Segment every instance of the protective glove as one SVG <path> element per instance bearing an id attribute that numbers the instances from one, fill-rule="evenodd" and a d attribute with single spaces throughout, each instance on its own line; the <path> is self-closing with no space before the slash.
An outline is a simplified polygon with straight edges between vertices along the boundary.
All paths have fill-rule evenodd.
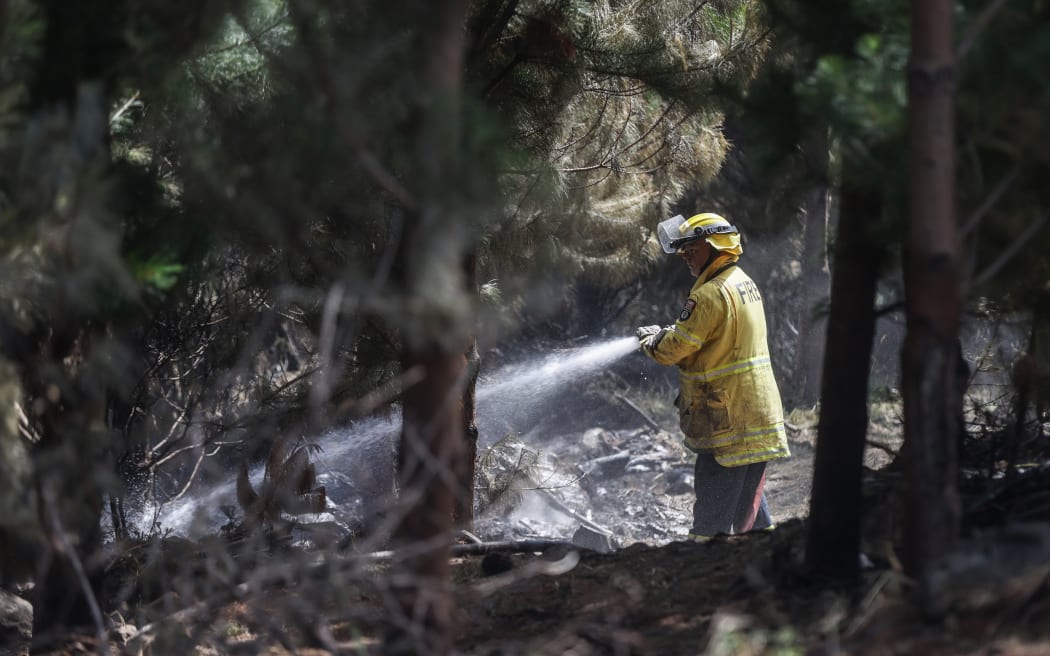
<path id="1" fill-rule="evenodd" d="M 666 329 L 656 325 L 639 327 L 636 332 L 639 339 L 640 347 L 644 352 L 651 355 L 662 337 Z"/>

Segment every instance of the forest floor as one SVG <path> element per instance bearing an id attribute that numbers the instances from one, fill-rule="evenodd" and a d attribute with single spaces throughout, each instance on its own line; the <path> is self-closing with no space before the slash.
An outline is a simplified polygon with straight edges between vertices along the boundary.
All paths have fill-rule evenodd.
<path id="1" fill-rule="evenodd" d="M 457 562 L 459 622 L 457 649 L 470 654 L 919 654 L 1050 654 L 1050 596 L 1045 582 L 1028 596 L 1006 596 L 986 606 L 927 619 L 913 604 L 910 584 L 901 573 L 891 546 L 887 518 L 889 495 L 880 492 L 892 486 L 894 474 L 884 469 L 891 461 L 888 453 L 876 447 L 867 450 L 867 502 L 881 505 L 866 527 L 865 546 L 871 562 L 857 586 L 834 589 L 813 584 L 801 576 L 799 564 L 806 536 L 804 520 L 808 507 L 815 428 L 799 413 L 792 434 L 793 458 L 769 466 L 768 495 L 780 527 L 773 533 L 725 537 L 706 543 L 640 541 L 609 554 L 585 554 L 570 571 L 541 576 L 515 576 L 514 571 L 529 568 L 530 556 L 515 556 L 516 568 L 507 573 L 503 586 L 484 583 L 477 558 Z M 899 446 L 899 433 L 893 413 L 874 413 L 870 439 L 890 447 Z M 690 493 L 675 497 L 683 510 L 679 530 L 687 530 Z M 645 485 L 636 479 L 622 488 L 636 490 Z"/>
<path id="2" fill-rule="evenodd" d="M 609 551 L 564 549 L 452 559 L 453 653 L 485 655 L 696 654 L 720 655 L 795 654 L 1050 654 L 1050 569 L 1011 587 L 1004 584 L 981 596 L 955 591 L 936 618 L 925 615 L 915 606 L 912 584 L 901 572 L 896 551 L 896 514 L 892 500 L 897 476 L 888 465 L 901 440 L 897 405 L 873 406 L 869 447 L 866 458 L 864 551 L 867 561 L 860 583 L 847 587 L 818 586 L 800 574 L 816 431 L 814 414 L 797 411 L 789 417 L 792 457 L 769 465 L 766 489 L 778 529 L 769 533 L 721 537 L 702 545 L 683 541 L 691 515 L 691 459 L 671 431 L 634 403 L 610 429 L 594 425 L 593 417 L 577 417 L 582 430 L 557 433 L 545 430 L 494 445 L 483 461 L 491 498 L 473 529 L 484 541 L 571 537 L 583 526 L 592 527 L 591 538 L 609 530 Z M 237 588 L 202 601 L 164 595 L 136 620 L 113 614 L 110 654 L 384 654 L 382 637 L 395 620 L 384 561 L 349 571 L 341 562 L 314 559 L 310 571 Z M 56 653 L 97 653 L 98 640 L 85 635 Z M 210 577 L 221 576 L 220 565 L 210 565 Z"/>

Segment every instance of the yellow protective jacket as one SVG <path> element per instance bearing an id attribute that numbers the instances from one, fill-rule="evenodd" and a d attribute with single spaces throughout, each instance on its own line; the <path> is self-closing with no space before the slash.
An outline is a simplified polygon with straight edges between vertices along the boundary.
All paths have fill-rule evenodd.
<path id="1" fill-rule="evenodd" d="M 731 467 L 789 457 L 780 395 L 773 374 L 768 347 L 764 308 L 758 288 L 749 276 L 736 265 L 737 256 L 723 252 L 698 277 L 674 326 L 666 329 L 647 354 L 663 365 L 678 365 L 681 388 L 679 401 L 680 421 L 687 448 L 700 452 L 711 452 L 720 465 Z"/>

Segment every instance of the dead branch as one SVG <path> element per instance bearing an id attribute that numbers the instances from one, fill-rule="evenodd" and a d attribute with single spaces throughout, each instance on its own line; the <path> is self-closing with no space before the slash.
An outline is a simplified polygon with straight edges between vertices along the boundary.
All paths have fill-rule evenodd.
<path id="1" fill-rule="evenodd" d="M 882 451 L 892 456 L 897 456 L 898 450 L 888 445 L 871 439 L 865 441 L 866 446 L 872 447 Z"/>
<path id="2" fill-rule="evenodd" d="M 512 540 L 485 542 L 468 544 L 455 544 L 451 546 L 450 551 L 452 557 L 475 555 L 483 555 L 491 553 L 528 553 L 543 552 L 553 549 L 563 548 L 579 550 L 583 548 L 570 541 L 562 539 L 528 539 L 526 540 Z"/>
<path id="3" fill-rule="evenodd" d="M 972 213 L 966 220 L 960 230 L 960 236 L 964 237 L 976 227 L 984 216 L 998 201 L 1007 190 L 1020 173 L 1020 166 L 1015 164 L 1013 168 L 996 186 L 992 191 Z"/>
<path id="4" fill-rule="evenodd" d="M 543 488 L 536 488 L 541 492 L 546 495 L 551 504 L 558 510 L 568 515 L 590 529 L 608 535 L 615 535 L 613 531 L 594 522 L 573 510 L 566 505 L 552 493 Z"/>
<path id="5" fill-rule="evenodd" d="M 98 642 L 98 652 L 101 656 L 109 652 L 109 644 L 100 604 L 89 581 L 83 564 L 59 519 L 58 512 L 52 493 L 46 486 L 41 486 L 41 499 L 45 507 L 44 515 L 53 545 L 58 553 L 62 554 L 70 562 L 94 623 Z"/>
<path id="6" fill-rule="evenodd" d="M 613 394 L 615 397 L 637 413 L 645 422 L 648 425 L 655 430 L 662 430 L 661 426 L 636 404 L 625 396 L 617 392 Z"/>
<path id="7" fill-rule="evenodd" d="M 1025 229 L 991 264 L 977 276 L 974 286 L 980 286 L 989 280 L 1017 254 L 1022 248 L 1030 243 L 1032 238 L 1046 223 L 1050 216 L 1050 212 L 1044 212 Z"/>
<path id="8" fill-rule="evenodd" d="M 140 97 L 140 91 L 136 91 L 129 100 L 112 115 L 109 120 L 109 124 L 112 126 Z"/>

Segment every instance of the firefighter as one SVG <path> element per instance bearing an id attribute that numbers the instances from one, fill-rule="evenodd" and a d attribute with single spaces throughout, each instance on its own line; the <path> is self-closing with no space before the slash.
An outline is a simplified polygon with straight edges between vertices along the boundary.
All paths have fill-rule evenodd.
<path id="1" fill-rule="evenodd" d="M 701 213 L 688 219 L 678 216 L 659 223 L 657 232 L 664 252 L 680 254 L 696 279 L 674 325 L 663 327 L 654 325 L 637 328 L 641 350 L 659 363 L 679 367 L 680 393 L 676 400 L 685 447 L 696 453 L 694 521 L 688 538 L 703 542 L 718 534 L 736 534 L 774 528 L 764 493 L 766 462 L 790 456 L 779 392 L 772 372 L 762 297 L 753 280 L 737 265 L 742 249 L 739 231 L 719 214 Z"/>

